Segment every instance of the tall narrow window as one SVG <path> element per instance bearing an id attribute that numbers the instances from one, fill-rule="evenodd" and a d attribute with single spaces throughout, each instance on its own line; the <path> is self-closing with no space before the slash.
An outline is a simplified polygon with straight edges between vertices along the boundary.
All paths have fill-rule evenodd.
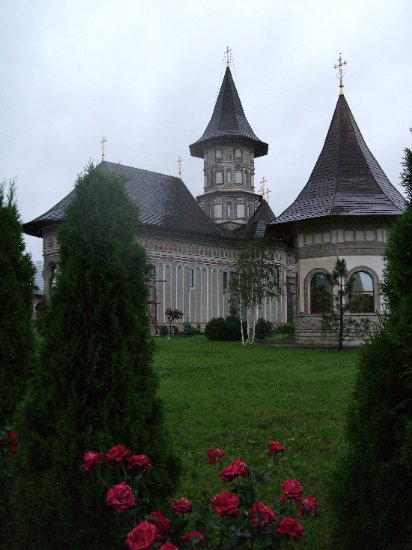
<path id="1" fill-rule="evenodd" d="M 195 286 L 195 272 L 194 268 L 190 268 L 189 271 L 189 287 L 192 288 Z"/>
<path id="2" fill-rule="evenodd" d="M 233 214 L 232 205 L 231 201 L 230 203 L 229 201 L 226 206 L 227 212 L 227 218 L 231 218 Z"/>
<path id="3" fill-rule="evenodd" d="M 310 293 L 311 313 L 326 313 L 330 312 L 332 303 L 332 288 L 331 284 L 324 273 L 317 273 L 312 277 L 310 284 Z"/>
<path id="4" fill-rule="evenodd" d="M 373 313 L 375 310 L 375 301 L 373 280 L 370 274 L 363 271 L 360 271 L 353 274 L 350 279 L 351 290 L 350 309 L 349 307 L 351 313 Z"/>
<path id="5" fill-rule="evenodd" d="M 224 271 L 223 274 L 223 290 L 227 290 L 228 286 L 228 272 Z"/>

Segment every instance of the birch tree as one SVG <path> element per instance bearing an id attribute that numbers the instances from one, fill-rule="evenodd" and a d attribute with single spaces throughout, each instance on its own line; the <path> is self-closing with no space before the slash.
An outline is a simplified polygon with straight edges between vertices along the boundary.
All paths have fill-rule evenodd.
<path id="1" fill-rule="evenodd" d="M 253 344 L 255 337 L 255 329 L 257 320 L 259 316 L 259 310 L 263 303 L 279 295 L 281 291 L 280 270 L 275 258 L 275 248 L 272 240 L 265 238 L 256 238 L 245 243 L 241 248 L 236 265 L 236 271 L 232 279 L 231 285 L 232 297 L 238 305 L 241 328 L 242 344 Z"/>

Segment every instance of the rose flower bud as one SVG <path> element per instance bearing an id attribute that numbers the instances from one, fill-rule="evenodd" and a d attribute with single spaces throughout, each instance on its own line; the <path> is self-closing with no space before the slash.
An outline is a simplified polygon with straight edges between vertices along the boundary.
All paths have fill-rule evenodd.
<path id="1" fill-rule="evenodd" d="M 174 544 L 169 541 L 166 541 L 165 543 L 160 546 L 159 550 L 178 550 L 178 549 Z"/>
<path id="2" fill-rule="evenodd" d="M 212 465 L 216 465 L 218 460 L 224 456 L 224 454 L 222 450 L 218 448 L 213 448 L 209 450 L 207 454 L 208 458 L 208 464 Z"/>
<path id="3" fill-rule="evenodd" d="M 221 475 L 221 479 L 226 482 L 231 482 L 235 478 L 240 476 L 245 478 L 247 474 L 246 470 L 247 464 L 236 458 L 232 463 L 222 470 Z"/>
<path id="4" fill-rule="evenodd" d="M 152 469 L 152 465 L 150 462 L 150 458 L 143 454 L 141 455 L 133 455 L 126 458 L 127 465 L 127 469 L 137 470 L 140 474 L 148 470 Z"/>
<path id="5" fill-rule="evenodd" d="M 268 452 L 269 456 L 276 455 L 274 454 L 282 453 L 285 449 L 279 442 L 271 440 L 268 444 Z"/>
<path id="6" fill-rule="evenodd" d="M 113 447 L 106 453 L 106 460 L 111 464 L 122 463 L 125 459 L 125 458 L 131 454 L 131 453 L 132 452 L 122 445 L 118 445 Z"/>
<path id="7" fill-rule="evenodd" d="M 114 509 L 119 514 L 124 512 L 124 511 L 135 504 L 135 498 L 132 489 L 124 481 L 122 483 L 115 485 L 108 490 L 106 494 L 106 501 L 107 505 Z"/>
<path id="8" fill-rule="evenodd" d="M 102 464 L 102 453 L 100 452 L 89 451 L 84 454 L 83 460 L 83 464 L 79 467 L 84 471 L 88 471 L 95 465 Z"/>
<path id="9" fill-rule="evenodd" d="M 302 489 L 301 485 L 298 480 L 292 479 L 290 480 L 286 480 L 281 486 L 281 491 L 282 493 L 279 499 L 278 498 L 279 502 L 283 502 L 287 499 L 295 500 L 300 503 L 302 495 Z"/>
<path id="10" fill-rule="evenodd" d="M 199 532 L 197 531 L 191 531 L 193 532 L 188 532 L 186 533 L 181 537 L 184 544 L 191 544 L 192 540 L 195 544 L 197 542 L 201 542 L 203 546 L 207 546 L 207 543 L 204 536 Z"/>
<path id="11" fill-rule="evenodd" d="M 156 526 L 149 522 L 145 520 L 143 520 L 128 533 L 127 538 L 125 543 L 129 550 L 149 550 L 153 545 L 155 541 L 157 530 Z"/>
<path id="12" fill-rule="evenodd" d="M 303 499 L 302 504 L 304 512 L 309 513 L 313 513 L 313 514 L 317 513 L 318 509 L 318 504 L 319 504 L 315 496 L 311 496 Z"/>
<path id="13" fill-rule="evenodd" d="M 156 536 L 156 541 L 162 541 L 166 538 L 165 536 L 168 532 L 171 525 L 171 520 L 167 518 L 161 510 L 156 511 L 151 511 L 149 518 L 155 525 L 157 527 L 158 533 Z"/>
<path id="14" fill-rule="evenodd" d="M 258 501 L 253 504 L 249 512 L 249 522 L 256 528 L 262 530 L 266 530 L 269 524 L 276 521 L 276 515 L 273 509 L 263 503 Z"/>
<path id="15" fill-rule="evenodd" d="M 173 511 L 176 515 L 183 515 L 192 511 L 192 505 L 191 501 L 184 497 L 174 501 L 171 506 L 171 507 Z"/>
<path id="16" fill-rule="evenodd" d="M 210 498 L 210 502 L 212 506 L 215 511 L 220 517 L 235 516 L 239 515 L 239 508 L 240 502 L 238 497 L 234 493 L 228 492 L 221 492 L 211 499 Z"/>
<path id="17" fill-rule="evenodd" d="M 304 527 L 294 518 L 286 517 L 279 521 L 276 533 L 280 535 L 285 535 L 290 537 L 298 541 L 303 537 L 304 533 Z"/>

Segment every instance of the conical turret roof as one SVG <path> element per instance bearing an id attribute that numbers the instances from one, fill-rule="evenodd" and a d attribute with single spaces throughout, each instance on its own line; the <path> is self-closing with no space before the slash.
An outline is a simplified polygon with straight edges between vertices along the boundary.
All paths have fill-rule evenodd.
<path id="1" fill-rule="evenodd" d="M 244 113 L 242 105 L 229 67 L 227 67 L 221 87 L 212 116 L 208 125 L 201 138 L 190 146 L 190 152 L 192 156 L 203 158 L 204 150 L 209 147 L 214 141 L 235 140 L 249 144 L 253 146 L 255 157 L 266 155 L 268 151 L 268 145 L 260 140 L 253 131 Z"/>
<path id="2" fill-rule="evenodd" d="M 343 93 L 338 100 L 323 148 L 310 177 L 306 185 L 292 205 L 285 210 L 273 223 L 274 225 L 327 216 L 400 215 L 405 207 L 405 200 L 390 182 L 367 146 L 363 138 Z"/>

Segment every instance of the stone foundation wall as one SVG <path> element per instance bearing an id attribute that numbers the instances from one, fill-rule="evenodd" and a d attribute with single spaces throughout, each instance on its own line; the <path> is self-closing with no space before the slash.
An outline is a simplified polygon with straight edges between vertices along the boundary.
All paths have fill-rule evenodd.
<path id="1" fill-rule="evenodd" d="M 307 346 L 328 345 L 337 345 L 338 341 L 337 336 L 335 337 L 331 335 L 325 336 L 322 331 L 322 316 L 316 315 L 299 315 L 295 317 L 294 323 L 295 331 L 294 335 L 296 343 Z M 343 344 L 344 347 L 357 347 L 363 343 L 364 336 L 352 331 L 350 337 L 345 337 Z M 359 321 L 367 319 L 371 327 L 376 320 L 377 322 L 378 316 L 374 314 L 369 315 L 353 315 L 351 316 L 354 320 Z"/>

